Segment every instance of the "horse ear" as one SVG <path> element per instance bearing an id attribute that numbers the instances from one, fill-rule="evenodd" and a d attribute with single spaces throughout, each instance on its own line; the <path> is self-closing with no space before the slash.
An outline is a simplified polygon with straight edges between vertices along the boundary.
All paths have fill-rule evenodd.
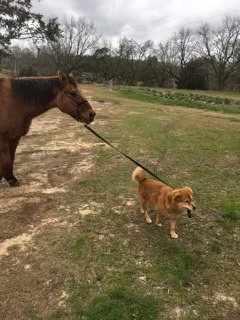
<path id="1" fill-rule="evenodd" d="M 68 74 L 68 78 L 69 77 L 75 78 L 76 76 L 76 74 L 74 70 L 73 70 Z"/>
<path id="2" fill-rule="evenodd" d="M 67 79 L 66 75 L 60 70 L 59 69 L 58 74 L 60 83 L 63 82 L 65 82 Z"/>

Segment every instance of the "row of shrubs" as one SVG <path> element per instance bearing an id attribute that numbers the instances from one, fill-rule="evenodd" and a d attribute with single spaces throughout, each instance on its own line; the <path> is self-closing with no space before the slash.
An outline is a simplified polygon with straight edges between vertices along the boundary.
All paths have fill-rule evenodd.
<path id="1" fill-rule="evenodd" d="M 237 100 L 225 97 L 224 98 L 198 94 L 168 91 L 166 90 L 160 91 L 155 89 L 147 88 L 141 88 L 141 93 L 148 95 L 166 99 L 173 100 L 180 100 L 191 101 L 205 104 L 222 105 L 240 105 L 240 100 Z"/>

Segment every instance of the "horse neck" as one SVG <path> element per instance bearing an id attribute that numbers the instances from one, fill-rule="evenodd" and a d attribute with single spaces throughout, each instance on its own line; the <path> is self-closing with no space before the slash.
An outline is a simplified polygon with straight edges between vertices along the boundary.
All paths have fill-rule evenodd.
<path id="1" fill-rule="evenodd" d="M 56 96 L 49 102 L 51 103 L 35 105 L 34 107 L 28 105 L 25 109 L 27 113 L 30 117 L 34 118 L 48 111 L 53 108 L 57 107 L 57 100 Z"/>

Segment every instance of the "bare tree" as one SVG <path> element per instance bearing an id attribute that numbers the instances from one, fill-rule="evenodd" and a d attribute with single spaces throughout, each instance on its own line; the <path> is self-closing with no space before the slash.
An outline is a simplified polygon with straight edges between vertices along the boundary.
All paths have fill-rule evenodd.
<path id="1" fill-rule="evenodd" d="M 185 69 L 188 62 L 193 58 L 194 50 L 194 35 L 191 29 L 182 28 L 170 38 L 171 39 L 164 43 L 160 42 L 155 50 L 155 54 L 158 58 L 159 62 L 161 63 L 162 67 L 165 72 L 167 71 L 170 77 L 174 78 L 183 87 L 186 80 L 186 74 Z"/>
<path id="2" fill-rule="evenodd" d="M 176 75 L 175 76 L 178 81 L 178 87 L 185 87 L 186 82 L 188 77 L 187 70 L 187 65 L 194 56 L 195 42 L 195 40 L 194 35 L 192 30 L 188 28 L 187 29 L 183 27 L 177 33 L 176 32 L 172 38 L 174 50 L 176 57 L 178 68 L 178 74 Z"/>
<path id="3" fill-rule="evenodd" d="M 240 42 L 239 44 L 240 28 L 240 19 L 237 17 L 233 17 L 227 16 L 223 21 L 221 26 L 217 28 L 213 28 L 207 23 L 202 25 L 198 30 L 199 39 L 198 44 L 197 50 L 201 57 L 211 66 L 212 76 L 216 79 L 217 85 L 218 90 L 223 90 L 226 80 L 233 76 L 237 69 L 237 66 L 239 62 L 239 50 Z"/>
<path id="4" fill-rule="evenodd" d="M 154 53 L 154 54 L 157 58 L 160 64 L 161 68 L 159 71 L 165 73 L 163 74 L 168 74 L 168 81 L 165 80 L 165 82 L 169 82 L 172 78 L 177 79 L 178 79 L 178 66 L 176 56 L 175 48 L 173 45 L 173 41 L 169 40 L 165 42 L 160 42 L 156 48 L 155 46 Z"/>
<path id="5" fill-rule="evenodd" d="M 64 18 L 62 22 L 63 32 L 63 36 L 59 38 L 57 42 L 53 42 L 49 41 L 48 46 L 48 51 L 52 59 L 57 67 L 67 72 L 78 68 L 83 56 L 90 52 L 91 50 L 95 48 L 96 44 L 100 38 L 100 36 L 96 31 L 93 23 L 88 21 L 84 18 L 75 19 L 73 18 Z"/>
<path id="6" fill-rule="evenodd" d="M 121 57 L 122 63 L 121 71 L 123 71 L 125 79 L 128 81 L 129 85 L 133 85 L 140 67 L 140 62 L 144 60 L 148 55 L 149 49 L 152 48 L 152 41 L 147 41 L 142 44 L 141 44 L 136 41 L 132 39 L 123 38 L 120 42 L 119 45 L 119 57 Z"/>

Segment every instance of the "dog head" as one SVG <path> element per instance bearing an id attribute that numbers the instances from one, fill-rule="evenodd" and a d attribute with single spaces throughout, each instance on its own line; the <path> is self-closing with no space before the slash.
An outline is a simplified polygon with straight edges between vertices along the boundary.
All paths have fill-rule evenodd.
<path id="1" fill-rule="evenodd" d="M 181 210 L 187 209 L 191 211 L 195 210 L 196 208 L 196 207 L 193 201 L 193 193 L 192 189 L 188 187 L 185 187 L 181 189 L 177 189 L 173 191 L 173 200 L 174 204 L 178 206 Z"/>

